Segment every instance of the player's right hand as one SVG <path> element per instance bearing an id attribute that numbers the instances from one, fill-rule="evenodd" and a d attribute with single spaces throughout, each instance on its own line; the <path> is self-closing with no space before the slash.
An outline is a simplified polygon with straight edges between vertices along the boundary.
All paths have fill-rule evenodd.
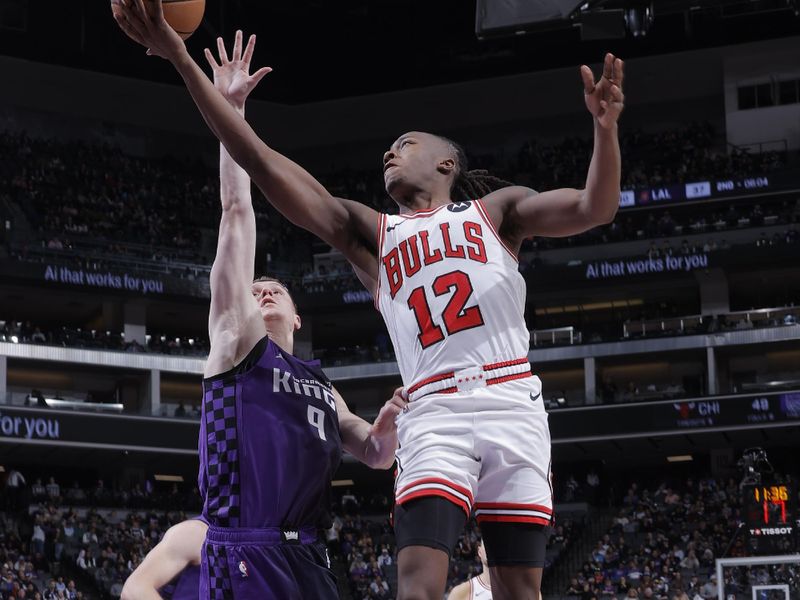
<path id="1" fill-rule="evenodd" d="M 232 105 L 238 109 L 242 109 L 248 96 L 261 80 L 265 76 L 273 70 L 269 67 L 263 67 L 251 75 L 250 70 L 251 61 L 255 47 L 256 35 L 251 35 L 243 52 L 243 32 L 239 29 L 236 33 L 232 56 L 229 60 L 224 42 L 221 37 L 217 39 L 219 63 L 210 49 L 205 48 L 205 56 L 212 69 L 215 86 L 228 101 Z"/>
<path id="2" fill-rule="evenodd" d="M 400 387 L 393 392 L 393 397 L 384 404 L 379 413 L 371 428 L 371 434 L 377 437 L 388 434 L 396 434 L 396 425 L 395 420 L 397 416 L 405 410 L 409 403 L 404 388 Z"/>
<path id="3" fill-rule="evenodd" d="M 165 20 L 161 0 L 117 0 L 112 0 L 112 11 L 115 19 L 119 26 L 130 38 L 147 48 L 147 54 L 164 58 L 172 61 L 185 51 L 185 45 L 181 38 Z"/>

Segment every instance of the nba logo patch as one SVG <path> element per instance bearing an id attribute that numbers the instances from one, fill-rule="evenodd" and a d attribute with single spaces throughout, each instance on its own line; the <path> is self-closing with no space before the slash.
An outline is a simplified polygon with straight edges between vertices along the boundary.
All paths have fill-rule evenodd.
<path id="1" fill-rule="evenodd" d="M 240 561 L 238 568 L 240 572 L 242 577 L 244 578 L 248 577 L 248 572 L 246 564 L 244 561 Z"/>

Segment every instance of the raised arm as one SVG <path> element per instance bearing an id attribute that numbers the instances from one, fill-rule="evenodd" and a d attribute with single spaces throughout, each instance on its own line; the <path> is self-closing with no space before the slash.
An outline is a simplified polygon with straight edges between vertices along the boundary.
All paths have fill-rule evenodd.
<path id="1" fill-rule="evenodd" d="M 217 250 L 210 277 L 211 301 L 209 316 L 209 333 L 211 345 L 205 376 L 210 376 L 227 371 L 240 361 L 265 334 L 262 317 L 252 296 L 251 287 L 253 279 L 256 244 L 256 222 L 252 204 L 250 179 L 245 171 L 234 162 L 222 144 L 220 150 L 220 195 L 222 207 Z M 240 32 L 236 36 L 232 57 L 229 61 L 222 38 L 218 40 L 219 64 L 207 48 L 206 55 L 214 74 L 214 85 L 237 112 L 243 116 L 246 98 L 270 69 L 262 69 L 252 75 L 248 74 L 256 37 L 252 35 L 243 53 L 242 36 Z"/>
<path id="2" fill-rule="evenodd" d="M 619 204 L 621 172 L 621 163 L 617 123 L 624 104 L 622 89 L 624 62 L 609 53 L 605 58 L 602 78 L 596 83 L 590 67 L 583 65 L 581 69 L 586 105 L 594 120 L 594 147 L 584 189 L 565 188 L 538 193 L 528 188 L 517 186 L 500 189 L 485 197 L 485 207 L 506 241 L 517 249 L 524 238 L 532 236 L 563 237 L 578 234 L 597 226 L 611 222 L 615 217 Z"/>
<path id="3" fill-rule="evenodd" d="M 199 520 L 186 520 L 172 527 L 166 532 L 163 538 L 147 555 L 141 563 L 125 582 L 121 595 L 121 600 L 162 600 L 158 590 L 167 585 L 187 567 L 200 565 L 201 553 L 208 525 Z"/>
<path id="4" fill-rule="evenodd" d="M 392 398 L 385 403 L 372 425 L 350 411 L 340 394 L 334 389 L 340 432 L 344 449 L 360 461 L 370 467 L 377 469 L 389 469 L 394 462 L 398 442 L 395 421 L 396 416 L 407 406 L 408 402 L 403 393 L 401 388 L 396 388 Z"/>
<path id="5" fill-rule="evenodd" d="M 112 6 L 116 21 L 129 37 L 148 48 L 148 54 L 160 56 L 169 60 L 180 74 L 207 124 L 214 134 L 228 150 L 235 161 L 243 167 L 274 207 L 293 223 L 308 230 L 339 250 L 356 266 L 376 282 L 378 277 L 377 250 L 377 233 L 378 213 L 364 204 L 336 199 L 312 176 L 300 166 L 266 145 L 239 114 L 222 97 L 188 53 L 182 40 L 164 20 L 161 0 L 149 1 L 146 8 L 143 0 L 115 0 Z"/>

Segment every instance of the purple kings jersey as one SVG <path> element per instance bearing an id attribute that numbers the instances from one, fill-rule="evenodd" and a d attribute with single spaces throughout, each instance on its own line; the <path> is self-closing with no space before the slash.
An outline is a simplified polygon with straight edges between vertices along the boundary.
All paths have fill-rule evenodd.
<path id="1" fill-rule="evenodd" d="M 231 370 L 203 381 L 204 394 L 199 444 L 200 460 L 199 487 L 204 500 L 203 515 L 213 527 L 254 528 L 279 527 L 293 529 L 304 527 L 329 528 L 330 481 L 341 460 L 341 443 L 335 402 L 330 381 L 324 376 L 317 361 L 303 361 L 288 354 L 265 336 L 238 366 Z"/>
<path id="2" fill-rule="evenodd" d="M 174 581 L 159 590 L 161 597 L 166 600 L 197 600 L 199 595 L 199 590 L 200 566 L 188 566 L 182 572 Z"/>

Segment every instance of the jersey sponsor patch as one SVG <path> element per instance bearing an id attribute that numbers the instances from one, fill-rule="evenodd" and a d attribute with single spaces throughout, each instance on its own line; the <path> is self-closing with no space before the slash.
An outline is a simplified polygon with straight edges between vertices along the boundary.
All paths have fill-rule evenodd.
<path id="1" fill-rule="evenodd" d="M 467 201 L 463 202 L 452 203 L 447 206 L 447 210 L 454 213 L 462 212 L 466 210 L 471 206 L 471 202 Z"/>

